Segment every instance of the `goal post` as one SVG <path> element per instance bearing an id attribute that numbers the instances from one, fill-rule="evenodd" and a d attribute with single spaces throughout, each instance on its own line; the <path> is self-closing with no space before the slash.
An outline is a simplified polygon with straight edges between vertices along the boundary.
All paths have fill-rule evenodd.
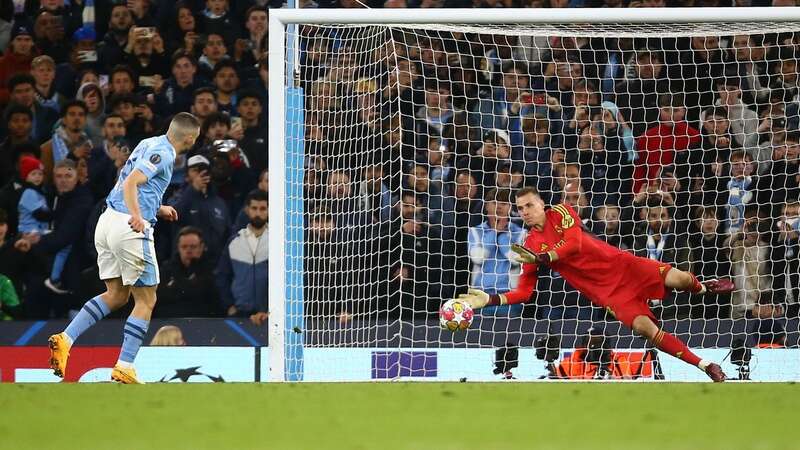
<path id="1" fill-rule="evenodd" d="M 725 157 L 742 149 L 762 181 L 770 173 L 776 126 L 762 130 L 768 102 L 783 111 L 782 143 L 797 131 L 787 125 L 800 107 L 800 98 L 778 100 L 769 92 L 787 48 L 800 45 L 800 8 L 534 9 L 271 9 L 269 16 L 269 263 L 268 381 L 357 381 L 375 379 L 491 379 L 494 349 L 510 343 L 520 348 L 518 377 L 526 380 L 546 375 L 534 355 L 554 327 L 562 338 L 556 350 L 577 348 L 589 328 L 602 322 L 615 347 L 641 351 L 645 345 L 580 299 L 578 316 L 554 318 L 511 311 L 484 315 L 462 337 L 439 329 L 434 306 L 475 283 L 488 261 L 502 266 L 482 245 L 481 220 L 472 221 L 462 246 L 472 253 L 452 254 L 442 249 L 461 239 L 445 230 L 457 197 L 458 174 L 470 172 L 484 194 L 531 184 L 540 189 L 546 165 L 553 201 L 567 199 L 572 185 L 577 202 L 587 201 L 586 228 L 596 228 L 605 221 L 594 214 L 600 207 L 617 206 L 622 240 L 639 243 L 644 257 L 661 258 L 663 251 L 644 212 L 650 203 L 631 206 L 639 183 L 653 183 L 643 137 L 659 116 L 659 107 L 684 108 L 701 141 L 706 117 L 725 109 L 726 139 L 738 141 L 726 148 Z M 570 82 L 560 87 L 532 86 L 536 74 L 526 72 L 526 90 L 544 92 L 542 100 L 511 101 L 497 109 L 495 98 L 505 75 L 517 65 L 548 64 L 517 55 L 552 52 L 559 38 L 613 38 L 649 41 L 713 36 L 726 39 L 725 55 L 734 51 L 734 35 L 776 36 L 788 33 L 788 42 L 758 40 L 759 47 L 771 47 L 761 93 L 751 86 L 751 112 L 720 104 L 716 90 L 727 70 L 700 78 L 692 55 L 708 49 L 672 49 L 669 65 L 663 58 L 668 49 L 654 48 L 670 87 L 678 72 L 682 103 L 663 104 L 664 98 L 644 101 L 629 91 L 639 48 L 620 50 L 619 73 L 611 76 L 610 92 L 599 63 L 594 74 L 568 72 L 571 60 L 564 60 Z M 748 250 L 722 239 L 713 250 L 727 256 L 743 305 L 740 316 L 669 318 L 668 327 L 694 347 L 709 347 L 709 358 L 722 358 L 729 347 L 744 346 L 738 339 L 768 321 L 754 312 L 751 291 L 782 292 L 781 308 L 797 301 L 794 257 L 770 250 L 763 258 L 770 268 L 755 274 L 755 285 L 747 277 Z M 695 184 L 728 160 L 669 161 L 682 192 L 672 194 L 670 208 L 680 211 L 687 231 L 705 207 L 719 210 L 719 229 L 730 235 L 748 226 L 744 215 L 765 198 L 775 213 L 766 218 L 772 227 L 789 223 L 786 204 L 797 197 L 769 195 L 733 204 L 729 193 L 747 190 L 736 183 L 695 189 Z M 589 157 L 601 126 L 622 117 L 634 131 L 616 136 L 620 153 L 617 172 Z M 548 123 L 547 134 L 558 138 L 560 147 L 540 161 L 526 153 L 526 119 L 532 128 L 540 117 Z M 775 369 L 762 380 L 800 380 L 800 358 L 753 350 L 764 364 Z M 334 224 L 336 238 L 323 244 L 325 253 L 306 255 L 312 221 L 329 220 Z M 323 54 L 319 70 L 348 72 L 323 79 L 307 75 L 308 46 Z M 493 45 L 486 36 L 510 36 L 517 40 L 508 57 L 483 51 Z M 786 345 L 797 347 L 797 320 L 777 313 L 770 316 L 790 336 Z M 666 362 L 667 379 L 696 380 L 699 375 L 673 361 Z M 556 274 L 540 277 L 538 291 L 572 292 Z M 576 86 L 601 100 L 592 105 L 569 105 L 559 99 L 575 96 Z M 480 152 L 484 145 L 509 147 L 509 155 L 494 158 L 490 169 Z M 436 168 L 419 154 L 434 154 L 438 148 L 452 164 Z M 399 62 L 412 60 L 413 85 L 403 86 Z M 458 59 L 455 65 L 425 62 L 425 51 Z M 468 71 L 477 78 L 474 91 L 455 86 Z M 451 104 L 437 105 L 437 117 L 427 116 L 428 96 Z M 403 205 L 421 198 L 422 204 L 404 220 Z M 336 202 L 323 193 L 340 185 L 345 193 Z M 690 236 L 675 249 L 694 255 Z M 621 192 L 593 193 L 602 179 L 603 190 L 612 185 Z M 689 268 L 698 273 L 704 255 L 695 256 Z M 461 48 L 482 48 L 475 54 L 460 55 Z M 511 286 L 518 267 L 509 262 Z M 412 230 L 422 221 L 426 237 Z M 505 203 L 500 194 L 484 203 Z M 546 103 L 558 97 L 557 113 Z M 467 272 L 452 267 L 468 260 Z M 306 56 L 286 58 L 287 50 Z M 582 106 L 589 118 L 577 118 Z M 551 159 L 552 153 L 561 153 L 564 160 Z M 734 80 L 742 87 L 746 73 Z M 578 171 L 571 184 L 570 166 Z M 520 232 L 502 238 L 519 240 Z M 601 148 L 612 138 L 603 134 Z M 334 63 L 334 54 L 348 62 Z M 549 74 L 555 86 L 560 75 Z M 466 149 L 455 149 L 460 138 Z M 400 100 L 400 88 L 410 92 Z M 466 136 L 456 136 L 461 125 Z M 490 214 L 483 209 L 468 214 Z M 652 175 L 662 177 L 661 166 Z"/>

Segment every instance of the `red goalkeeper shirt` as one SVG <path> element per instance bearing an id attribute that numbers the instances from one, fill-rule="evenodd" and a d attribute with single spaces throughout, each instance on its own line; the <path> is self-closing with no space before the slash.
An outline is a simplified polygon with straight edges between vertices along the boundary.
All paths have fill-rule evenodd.
<path id="1" fill-rule="evenodd" d="M 559 204 L 546 211 L 546 221 L 542 229 L 531 229 L 523 246 L 535 253 L 555 252 L 557 259 L 551 263 L 552 270 L 556 271 L 574 288 L 583 294 L 593 303 L 600 306 L 617 306 L 632 300 L 644 300 L 664 297 L 665 291 L 663 279 L 670 266 L 656 261 L 637 257 L 601 241 L 582 229 L 579 217 L 570 205 Z M 527 302 L 536 286 L 537 278 L 537 264 L 524 264 L 517 288 L 504 294 L 509 304 Z"/>

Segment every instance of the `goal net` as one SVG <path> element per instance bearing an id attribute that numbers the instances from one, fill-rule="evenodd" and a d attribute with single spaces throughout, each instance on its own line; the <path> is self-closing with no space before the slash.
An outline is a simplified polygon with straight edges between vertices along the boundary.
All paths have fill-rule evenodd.
<path id="1" fill-rule="evenodd" d="M 701 280 L 729 276 L 737 286 L 733 294 L 701 296 L 675 292 L 649 302 L 655 317 L 705 359 L 720 361 L 729 375 L 758 380 L 800 380 L 798 347 L 800 100 L 798 57 L 800 22 L 471 24 L 347 24 L 298 24 L 287 27 L 271 44 L 287 59 L 274 55 L 270 104 L 273 177 L 282 185 L 271 191 L 273 248 L 270 347 L 273 379 L 310 380 L 426 379 L 435 380 L 494 380 L 510 371 L 516 379 L 537 379 L 554 374 L 571 378 L 706 380 L 704 373 L 654 349 L 566 283 L 556 271 L 540 269 L 536 288 L 527 304 L 479 309 L 470 330 L 453 332 L 440 328 L 437 311 L 443 302 L 475 287 L 493 295 L 515 288 L 521 270 L 509 246 L 524 241 L 527 233 L 513 205 L 517 189 L 535 186 L 547 205 L 569 204 L 580 216 L 583 228 L 615 247 L 695 273 Z"/>

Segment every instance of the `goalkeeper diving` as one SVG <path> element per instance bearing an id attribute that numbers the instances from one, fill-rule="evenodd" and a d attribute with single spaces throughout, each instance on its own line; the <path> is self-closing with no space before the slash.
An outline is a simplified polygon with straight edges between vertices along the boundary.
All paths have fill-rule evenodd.
<path id="1" fill-rule="evenodd" d="M 730 293 L 734 287 L 729 279 L 714 279 L 701 282 L 692 274 L 655 260 L 635 256 L 601 241 L 582 229 L 580 218 L 570 205 L 558 204 L 548 209 L 535 188 L 521 188 L 516 195 L 517 210 L 529 230 L 524 246 L 514 244 L 512 248 L 522 265 L 522 271 L 517 288 L 502 294 L 491 295 L 476 289 L 469 289 L 467 294 L 460 294 L 459 299 L 468 303 L 475 309 L 487 306 L 516 304 L 528 301 L 536 287 L 538 266 L 547 266 L 558 272 L 572 286 L 584 295 L 594 304 L 604 308 L 618 320 L 661 350 L 702 370 L 715 382 L 722 382 L 727 378 L 719 365 L 699 358 L 681 340 L 660 328 L 658 321 L 648 306 L 649 299 L 663 299 L 669 288 L 696 294 L 713 293 Z"/>

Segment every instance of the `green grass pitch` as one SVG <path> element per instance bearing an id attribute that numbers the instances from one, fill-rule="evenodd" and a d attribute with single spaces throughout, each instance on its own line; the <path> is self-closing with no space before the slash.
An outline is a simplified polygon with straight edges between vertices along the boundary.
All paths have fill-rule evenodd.
<path id="1" fill-rule="evenodd" d="M 111 384 L 0 384 L 0 449 L 35 449 L 274 449 L 377 450 L 398 449 L 421 450 L 610 449 L 739 450 L 800 449 L 797 415 L 800 385 L 788 384 L 555 383 L 384 383 L 338 384 L 154 384 L 134 387 Z"/>

